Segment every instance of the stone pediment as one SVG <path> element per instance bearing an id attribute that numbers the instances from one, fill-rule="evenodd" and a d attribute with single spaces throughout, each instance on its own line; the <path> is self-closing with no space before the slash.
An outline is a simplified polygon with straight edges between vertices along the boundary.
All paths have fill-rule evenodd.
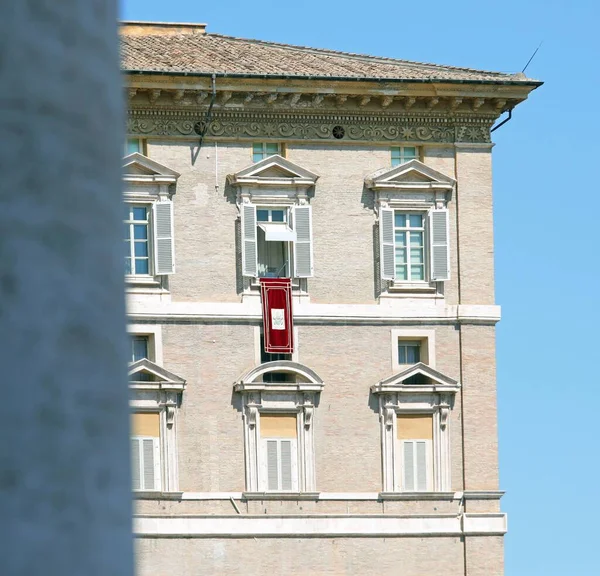
<path id="1" fill-rule="evenodd" d="M 123 158 L 123 172 L 125 181 L 166 183 L 168 184 L 176 182 L 180 175 L 179 173 L 137 152 L 129 155 Z"/>
<path id="2" fill-rule="evenodd" d="M 452 191 L 456 183 L 454 179 L 426 165 L 418 160 L 412 160 L 392 168 L 384 168 L 373 173 L 365 178 L 365 185 L 370 189 L 380 191 L 395 191 L 393 190 L 416 191 L 420 190 L 429 191 Z"/>
<path id="3" fill-rule="evenodd" d="M 160 387 L 161 389 L 178 390 L 184 390 L 186 381 L 180 377 L 149 360 L 145 358 L 129 365 L 128 373 L 130 384 L 139 387 Z"/>
<path id="4" fill-rule="evenodd" d="M 421 363 L 417 363 L 398 373 L 381 381 L 377 384 L 371 387 L 371 392 L 375 394 L 382 393 L 407 391 L 413 393 L 418 391 L 429 392 L 455 392 L 460 388 L 460 384 L 455 380 L 437 371 L 425 364 Z"/>
<path id="5" fill-rule="evenodd" d="M 279 155 L 272 155 L 233 174 L 228 175 L 228 180 L 231 185 L 238 186 L 249 186 L 253 187 L 262 186 L 271 186 L 284 187 L 288 186 L 301 187 L 307 187 L 314 186 L 318 178 L 317 175 L 302 167 L 286 159 Z"/>

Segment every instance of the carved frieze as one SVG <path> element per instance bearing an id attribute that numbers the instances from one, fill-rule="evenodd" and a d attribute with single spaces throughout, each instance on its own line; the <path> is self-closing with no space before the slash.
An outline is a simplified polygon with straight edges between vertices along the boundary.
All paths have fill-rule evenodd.
<path id="1" fill-rule="evenodd" d="M 442 115 L 378 114 L 367 115 L 335 114 L 285 114 L 274 112 L 238 112 L 218 111 L 213 113 L 212 120 L 206 133 L 206 137 L 241 140 L 245 139 L 302 140 L 335 140 L 379 142 L 468 143 L 490 143 L 490 130 L 494 117 L 463 117 L 456 115 Z M 133 109 L 129 111 L 127 134 L 139 136 L 169 136 L 194 137 L 198 135 L 204 120 L 204 111 L 180 110 L 171 111 L 146 109 Z M 341 139 L 339 127 L 344 129 Z"/>

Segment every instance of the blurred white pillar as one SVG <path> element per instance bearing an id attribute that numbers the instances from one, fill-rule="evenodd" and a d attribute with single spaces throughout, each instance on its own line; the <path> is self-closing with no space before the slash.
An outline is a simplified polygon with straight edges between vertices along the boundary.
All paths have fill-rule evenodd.
<path id="1" fill-rule="evenodd" d="M 0 19 L 0 369 L 0 573 L 4 576 L 129 576 L 133 574 L 126 368 L 120 193 L 120 159 L 122 148 L 122 113 L 117 36 L 117 3 L 113 0 L 9 0 L 3 4 Z"/>

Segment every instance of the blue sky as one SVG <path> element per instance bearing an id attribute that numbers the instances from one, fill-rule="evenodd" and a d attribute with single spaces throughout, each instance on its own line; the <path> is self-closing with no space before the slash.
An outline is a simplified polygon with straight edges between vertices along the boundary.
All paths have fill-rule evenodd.
<path id="1" fill-rule="evenodd" d="M 591 363 L 598 348 L 599 301 L 596 291 L 600 278 L 600 255 L 594 248 L 600 238 L 596 206 L 600 197 L 600 180 L 590 168 L 600 161 L 600 130 L 597 101 L 600 90 L 599 42 L 600 2 L 589 0 L 505 0 L 501 2 L 462 0 L 415 3 L 381 0 L 373 4 L 351 0 L 304 0 L 298 3 L 264 0 L 258 3 L 245 1 L 203 2 L 184 0 L 122 0 L 121 14 L 123 19 L 198 22 L 208 23 L 208 32 L 421 61 L 509 72 L 519 72 L 542 40 L 542 47 L 527 70 L 528 75 L 546 82 L 515 110 L 511 121 L 494 133 L 494 181 L 497 302 L 503 306 L 503 320 L 498 326 L 498 372 L 501 488 L 508 491 L 501 504 L 509 516 L 509 532 L 506 538 L 506 576 L 597 576 L 600 572 L 596 557 L 597 519 L 600 515 L 598 446 L 600 410 L 595 393 L 600 387 L 599 376 Z"/>

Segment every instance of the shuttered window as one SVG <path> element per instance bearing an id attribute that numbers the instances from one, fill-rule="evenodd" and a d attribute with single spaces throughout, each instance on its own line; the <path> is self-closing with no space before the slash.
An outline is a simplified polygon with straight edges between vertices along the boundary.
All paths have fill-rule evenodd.
<path id="1" fill-rule="evenodd" d="M 412 414 L 410 415 L 400 415 L 397 420 L 398 438 L 397 445 L 399 465 L 399 490 L 404 491 L 432 491 L 433 467 L 432 447 L 433 437 L 433 417 L 429 414 Z"/>
<path id="2" fill-rule="evenodd" d="M 173 209 L 172 202 L 167 200 L 146 205 L 134 203 L 126 203 L 124 221 L 125 263 L 125 274 L 134 276 L 165 275 L 174 273 Z"/>
<path id="3" fill-rule="evenodd" d="M 242 265 L 243 277 L 289 277 L 292 271 L 295 278 L 313 277 L 312 220 L 311 206 L 297 206 L 290 208 L 257 206 L 247 203 L 241 205 L 241 227 Z"/>
<path id="4" fill-rule="evenodd" d="M 261 415 L 260 419 L 261 431 L 261 478 L 262 489 L 266 491 L 298 491 L 297 453 L 297 444 L 296 415 Z"/>
<path id="5" fill-rule="evenodd" d="M 159 439 L 154 437 L 135 436 L 131 438 L 132 462 L 132 484 L 134 490 L 160 490 L 160 452 Z"/>
<path id="6" fill-rule="evenodd" d="M 440 281 L 449 280 L 448 209 L 431 209 L 429 213 L 407 212 L 380 207 L 379 222 L 381 279 L 408 283 L 423 282 L 429 280 Z"/>
<path id="7" fill-rule="evenodd" d="M 160 438 L 160 417 L 158 413 L 134 413 L 131 418 L 131 427 L 132 431 L 131 444 L 132 484 L 134 490 L 161 490 Z"/>

